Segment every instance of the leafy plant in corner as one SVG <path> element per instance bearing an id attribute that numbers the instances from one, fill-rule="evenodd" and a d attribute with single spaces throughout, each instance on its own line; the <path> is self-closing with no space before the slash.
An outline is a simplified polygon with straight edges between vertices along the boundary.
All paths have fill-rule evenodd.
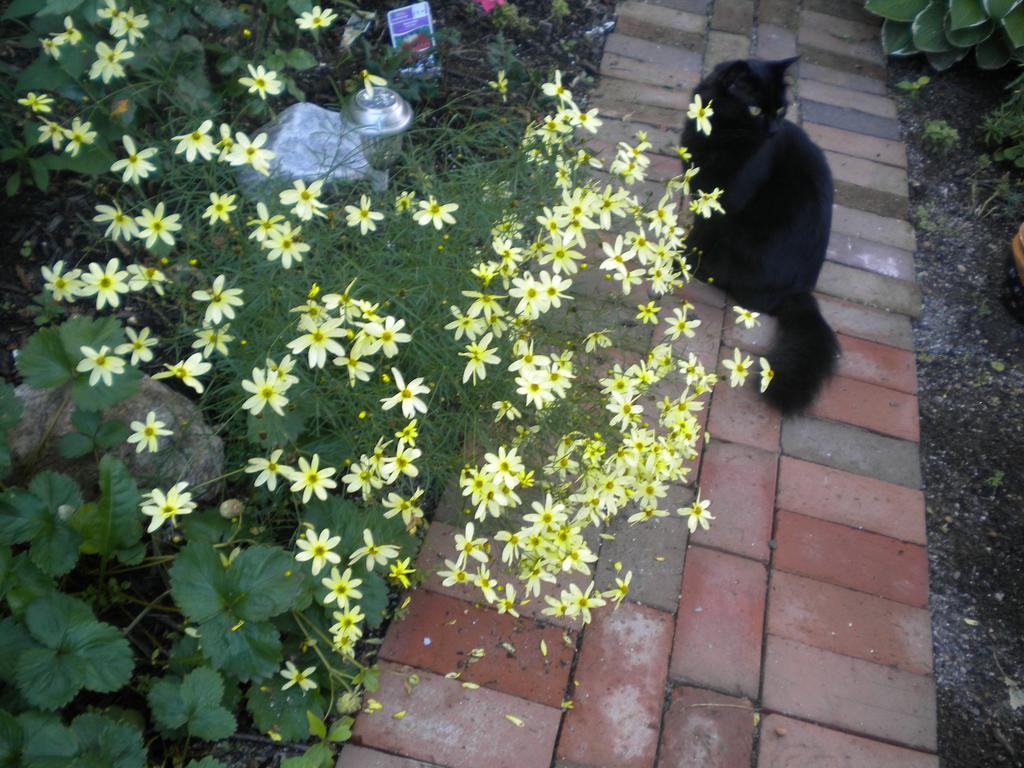
<path id="1" fill-rule="evenodd" d="M 947 69 L 973 51 L 976 64 L 983 69 L 1000 69 L 1012 59 L 1020 60 L 1024 51 L 1024 3 L 1020 0 L 867 0 L 864 8 L 884 19 L 881 34 L 883 49 L 888 55 L 905 56 L 924 53 L 932 67 L 939 71 Z"/>

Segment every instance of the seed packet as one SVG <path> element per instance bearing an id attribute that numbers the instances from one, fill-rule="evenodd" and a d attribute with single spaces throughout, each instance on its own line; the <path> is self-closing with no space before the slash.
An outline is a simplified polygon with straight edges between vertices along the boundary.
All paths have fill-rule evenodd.
<path id="1" fill-rule="evenodd" d="M 400 71 L 406 74 L 439 73 L 436 57 L 433 51 L 436 45 L 432 16 L 429 2 L 418 2 L 407 6 L 389 11 L 387 15 L 387 22 L 393 47 L 409 53 L 412 63 Z"/>

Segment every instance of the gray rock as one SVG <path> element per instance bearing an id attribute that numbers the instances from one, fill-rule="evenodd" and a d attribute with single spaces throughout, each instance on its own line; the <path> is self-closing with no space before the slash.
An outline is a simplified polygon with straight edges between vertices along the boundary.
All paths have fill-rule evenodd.
<path id="1" fill-rule="evenodd" d="M 135 478 L 142 492 L 155 487 L 165 488 L 179 481 L 186 481 L 193 488 L 223 475 L 224 453 L 222 441 L 205 422 L 197 406 L 192 401 L 161 383 L 145 377 L 135 395 L 105 411 L 104 420 L 121 420 L 128 426 L 133 421 L 145 421 L 147 413 L 152 410 L 175 434 L 160 439 L 160 451 L 136 453 L 135 445 L 125 444 L 110 452 L 124 462 Z M 73 431 L 70 419 L 75 407 L 69 401 L 63 412 L 57 415 L 66 395 L 66 387 L 38 391 L 23 384 L 15 389 L 24 409 L 20 422 L 7 433 L 14 469 L 13 479 L 20 484 L 43 469 L 65 473 L 76 481 L 87 499 L 96 496 L 97 462 L 90 456 L 68 460 L 59 454 L 56 444 L 60 437 Z M 221 482 L 206 485 L 194 492 L 197 498 L 210 498 L 220 492 Z"/>
<path id="2" fill-rule="evenodd" d="M 321 179 L 331 182 L 369 179 L 375 191 L 385 190 L 387 183 L 387 173 L 373 169 L 362 147 L 362 139 L 358 128 L 347 121 L 340 113 L 309 103 L 300 102 L 285 108 L 269 123 L 253 134 L 265 133 L 269 136 L 264 148 L 275 152 L 275 157 L 270 164 L 270 176 L 263 176 L 247 166 L 238 171 L 239 182 L 247 192 L 259 194 L 288 187 L 293 180 L 301 179 L 308 183 Z"/>

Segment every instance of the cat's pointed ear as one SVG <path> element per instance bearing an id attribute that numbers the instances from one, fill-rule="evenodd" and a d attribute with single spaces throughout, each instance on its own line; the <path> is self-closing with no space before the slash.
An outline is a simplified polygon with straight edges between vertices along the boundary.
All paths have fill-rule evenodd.
<path id="1" fill-rule="evenodd" d="M 768 62 L 769 66 L 780 80 L 785 74 L 789 67 L 798 61 L 800 57 L 796 56 L 794 57 Z"/>

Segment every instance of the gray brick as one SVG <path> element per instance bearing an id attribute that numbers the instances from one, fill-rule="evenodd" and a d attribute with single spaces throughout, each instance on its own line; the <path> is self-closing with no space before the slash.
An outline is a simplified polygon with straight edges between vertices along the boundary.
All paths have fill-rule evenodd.
<path id="1" fill-rule="evenodd" d="M 860 111 L 882 117 L 886 117 L 894 120 L 899 119 L 895 103 L 886 97 L 872 94 L 868 94 L 841 86 L 836 86 L 808 79 L 803 75 L 797 85 L 800 97 L 804 99 Z"/>
<path id="2" fill-rule="evenodd" d="M 811 139 L 823 149 L 854 157 L 858 157 L 902 169 L 907 167 L 906 151 L 902 142 L 890 140 L 821 125 L 809 121 L 803 126 Z M 905 174 L 902 179 L 903 188 L 907 182 Z"/>
<path id="3" fill-rule="evenodd" d="M 816 294 L 823 316 L 833 329 L 846 335 L 907 350 L 913 350 L 913 336 L 910 320 L 907 316 L 868 307 L 821 294 Z"/>
<path id="4" fill-rule="evenodd" d="M 853 209 L 838 204 L 833 207 L 832 229 L 836 232 L 859 237 L 910 251 L 916 251 L 916 240 L 914 231 L 910 224 L 902 220 Z"/>
<path id="5" fill-rule="evenodd" d="M 627 0 L 618 4 L 616 8 L 617 17 L 616 32 L 622 34 L 663 44 L 686 48 L 690 50 L 700 50 L 707 21 L 704 13 L 696 14 L 631 0 Z"/>
<path id="6" fill-rule="evenodd" d="M 848 182 L 834 177 L 835 202 L 848 207 L 882 216 L 891 215 L 906 217 L 909 211 L 906 196 L 895 195 Z"/>
<path id="7" fill-rule="evenodd" d="M 611 521 L 606 532 L 615 536 L 614 540 L 603 540 L 595 577 L 600 589 L 613 588 L 615 576 L 623 577 L 626 570 L 632 570 L 629 599 L 673 614 L 678 604 L 688 535 L 686 521 L 675 514 L 675 509 L 692 502 L 693 490 L 673 485 L 661 507 L 670 513 L 669 517 L 651 519 L 631 526 L 626 522 L 629 515 L 636 511 L 634 505 L 630 505 Z M 622 572 L 616 572 L 614 565 L 617 561 L 623 565 Z"/>
<path id="8" fill-rule="evenodd" d="M 884 96 L 888 93 L 885 81 L 871 77 L 851 73 L 846 71 L 808 62 L 802 62 L 801 75 L 809 79 L 832 85 L 851 89 L 874 95 Z"/>
<path id="9" fill-rule="evenodd" d="M 754 4 L 753 0 L 715 0 L 712 10 L 711 29 L 739 34 L 750 37 L 753 27 Z"/>
<path id="10" fill-rule="evenodd" d="M 808 100 L 802 100 L 801 104 L 804 120 L 856 133 L 862 133 L 881 138 L 896 141 L 901 141 L 901 131 L 899 122 L 890 118 L 881 117 L 850 109 Z"/>
<path id="11" fill-rule="evenodd" d="M 750 45 L 749 37 L 732 33 L 717 31 L 711 31 L 708 35 L 708 40 L 703 71 L 705 75 L 715 68 L 714 67 L 723 62 L 735 59 L 743 59 L 749 57 Z"/>
<path id="12" fill-rule="evenodd" d="M 921 292 L 916 282 L 898 279 L 844 265 L 826 261 L 818 280 L 816 290 L 822 293 L 916 318 L 921 315 Z"/>
<path id="13" fill-rule="evenodd" d="M 872 62 L 865 59 L 845 55 L 827 47 L 818 47 L 827 45 L 823 40 L 817 45 L 804 41 L 802 33 L 798 49 L 802 63 L 810 63 L 826 67 L 842 70 L 847 70 L 856 75 L 873 78 L 884 81 L 886 77 L 886 70 L 880 55 L 877 62 Z"/>
<path id="14" fill-rule="evenodd" d="M 917 489 L 921 488 L 920 454 L 918 444 L 877 434 L 851 425 L 803 416 L 784 418 L 782 428 L 782 449 L 784 454 L 834 468 Z"/>
<path id="15" fill-rule="evenodd" d="M 701 56 L 695 55 L 694 68 L 675 68 L 664 65 L 649 64 L 615 54 L 605 54 L 601 61 L 601 75 L 653 86 L 690 91 L 698 83 Z"/>
<path id="16" fill-rule="evenodd" d="M 852 236 L 833 232 L 828 247 L 827 258 L 832 261 L 898 279 L 911 281 L 915 279 L 914 256 L 911 252 Z"/>
<path id="17" fill-rule="evenodd" d="M 758 28 L 757 57 L 770 60 L 788 58 L 796 55 L 797 50 L 795 33 L 781 26 L 761 23 Z"/>
<path id="18" fill-rule="evenodd" d="M 676 69 L 685 69 L 690 67 L 694 60 L 693 52 L 633 37 L 615 32 L 606 39 L 604 51 L 605 55 L 611 53 L 650 64 L 666 65 Z"/>
<path id="19" fill-rule="evenodd" d="M 634 103 L 640 111 L 648 107 L 657 107 L 670 110 L 678 110 L 680 122 L 689 102 L 689 88 L 667 88 L 608 77 L 602 77 L 593 98 L 598 105 L 607 102 Z"/>
<path id="20" fill-rule="evenodd" d="M 648 4 L 655 5 L 696 14 L 706 14 L 707 8 L 710 4 L 712 0 L 642 0 Z"/>
<path id="21" fill-rule="evenodd" d="M 638 121 L 648 124 L 662 131 L 681 133 L 686 112 L 685 109 L 668 108 L 641 104 L 632 99 L 624 98 L 612 98 L 608 96 L 602 98 L 596 93 L 592 105 L 597 107 L 602 118 L 609 118 L 621 120 Z"/>
<path id="22" fill-rule="evenodd" d="M 865 10 L 863 0 L 804 0 L 803 8 L 838 17 L 873 25 L 880 28 L 882 20 L 878 17 Z M 795 4 L 792 0 L 788 0 L 791 4 Z"/>
<path id="23" fill-rule="evenodd" d="M 796 32 L 798 25 L 798 3 L 793 0 L 760 0 L 758 8 L 758 21 L 759 25 L 771 24 Z"/>

